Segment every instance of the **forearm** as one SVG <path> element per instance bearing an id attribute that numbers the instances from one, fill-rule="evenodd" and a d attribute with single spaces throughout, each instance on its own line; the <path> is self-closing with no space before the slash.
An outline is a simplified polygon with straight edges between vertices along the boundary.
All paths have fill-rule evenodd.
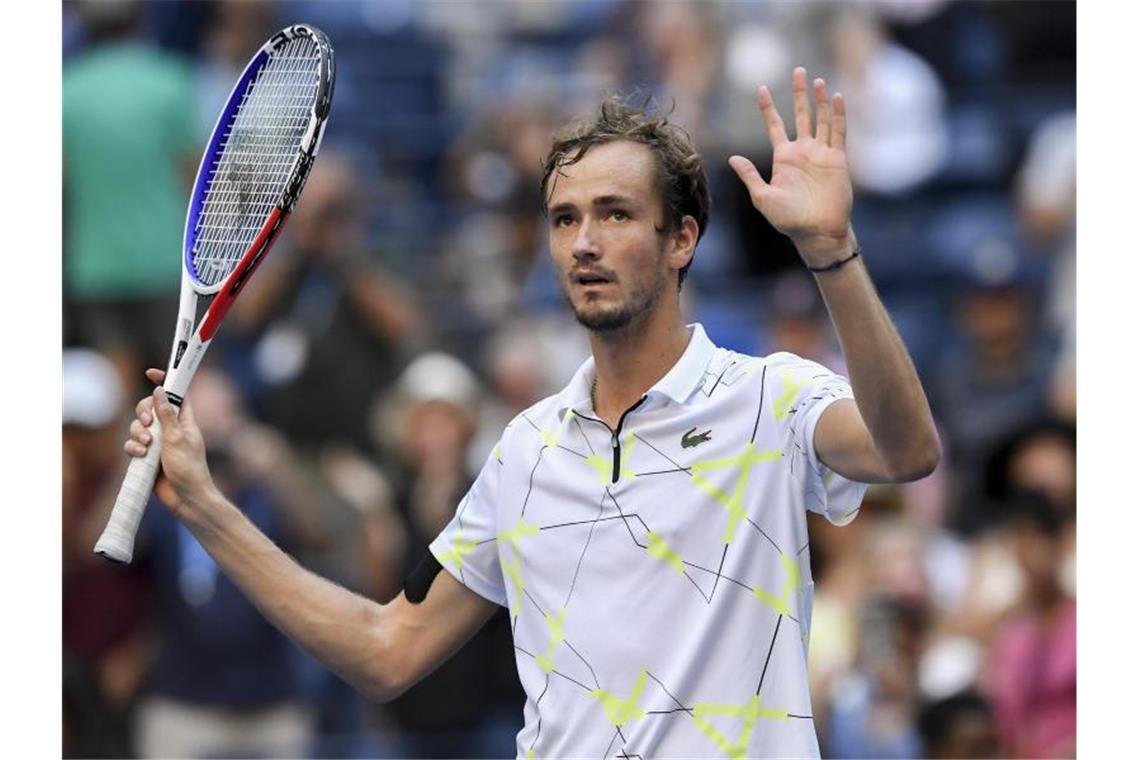
<path id="1" fill-rule="evenodd" d="M 815 273 L 816 280 L 836 330 L 847 365 L 856 403 L 879 456 L 894 478 L 903 479 L 929 474 L 940 458 L 940 445 L 928 402 L 909 354 L 876 291 L 860 256 L 831 271 Z M 804 257 L 813 266 L 847 258 L 855 248 L 852 236 L 831 255 Z"/>
<path id="2" fill-rule="evenodd" d="M 270 622 L 369 698 L 385 701 L 400 691 L 397 665 L 384 624 L 384 607 L 331 582 L 303 568 L 270 540 L 218 491 L 211 489 L 199 503 L 179 510 L 179 515 L 219 566 Z"/>

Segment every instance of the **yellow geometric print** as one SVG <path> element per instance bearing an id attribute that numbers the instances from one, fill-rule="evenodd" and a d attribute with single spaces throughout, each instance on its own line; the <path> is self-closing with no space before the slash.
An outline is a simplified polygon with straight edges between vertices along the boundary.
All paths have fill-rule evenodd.
<path id="1" fill-rule="evenodd" d="M 511 616 L 517 615 L 517 600 L 520 600 L 523 593 L 524 587 L 521 575 L 521 556 L 518 547 L 522 539 L 537 534 L 540 530 L 537 526 L 527 523 L 520 517 L 514 528 L 500 533 L 496 538 L 501 542 L 506 541 L 510 543 L 514 557 L 513 561 L 508 563 L 500 557 L 500 564 L 506 576 L 510 578 L 515 589 L 516 593 L 514 598 L 508 598 Z"/>
<path id="2" fill-rule="evenodd" d="M 757 451 L 754 443 L 749 442 L 745 447 L 743 455 L 693 463 L 691 470 L 691 476 L 695 485 L 728 509 L 729 517 L 723 541 L 726 545 L 732 543 L 738 523 L 748 516 L 743 503 L 744 496 L 752 468 L 757 464 L 781 459 L 784 455 L 780 449 L 773 449 L 761 452 Z M 741 467 L 731 496 L 702 476 L 706 472 L 730 467 Z"/>
<path id="3" fill-rule="evenodd" d="M 669 563 L 680 574 L 684 574 L 683 560 L 679 554 L 669 546 L 659 534 L 651 530 L 648 534 L 649 543 L 646 551 L 653 557 Z"/>
<path id="4" fill-rule="evenodd" d="M 608 454 L 592 454 L 587 456 L 586 460 L 595 470 L 602 485 L 610 485 L 614 482 L 612 478 L 613 472 L 613 461 L 612 452 Z M 618 481 L 627 478 L 632 479 L 637 476 L 628 465 L 629 459 L 636 440 L 635 436 L 631 433 L 627 439 L 621 453 L 621 461 Z"/>
<path id="5" fill-rule="evenodd" d="M 557 434 L 543 428 L 539 432 L 542 442 L 545 447 L 556 448 L 559 444 L 560 440 L 560 436 L 565 430 L 567 425 L 574 415 L 574 411 L 568 408 L 559 423 L 559 429 Z"/>
<path id="6" fill-rule="evenodd" d="M 718 704 L 698 704 L 693 707 L 693 719 L 698 728 L 730 759 L 745 758 L 754 728 L 759 718 L 781 721 L 787 720 L 787 710 L 762 707 L 759 695 L 753 697 L 746 705 Z M 705 717 L 714 715 L 740 717 L 745 720 L 736 741 L 732 742 L 715 728 Z"/>
<path id="7" fill-rule="evenodd" d="M 759 588 L 754 588 L 753 592 L 756 597 L 771 607 L 777 614 L 788 615 L 791 610 L 790 603 L 792 595 L 798 587 L 800 578 L 798 566 L 794 560 L 780 551 L 780 558 L 785 570 L 786 580 L 781 595 L 778 597 Z"/>
<path id="8" fill-rule="evenodd" d="M 782 422 L 787 417 L 794 405 L 800 391 L 808 385 L 808 377 L 798 383 L 792 373 L 786 370 L 781 370 L 780 374 L 783 385 L 783 391 L 773 404 L 773 412 L 777 422 Z"/>
<path id="9" fill-rule="evenodd" d="M 497 540 L 502 541 L 509 541 L 516 547 L 518 547 L 522 539 L 529 536 L 536 535 L 540 531 L 539 527 L 525 522 L 521 517 L 515 527 L 507 531 L 504 531 L 498 534 Z"/>
<path id="10" fill-rule="evenodd" d="M 553 656 L 558 645 L 564 642 L 565 638 L 564 632 L 565 612 L 564 607 L 555 615 L 549 613 L 545 614 L 545 621 L 551 633 L 551 637 L 546 654 L 540 654 L 535 657 L 536 662 L 543 671 L 548 674 L 554 670 Z"/>
<path id="11" fill-rule="evenodd" d="M 441 564 L 445 564 L 450 561 L 454 562 L 457 569 L 463 568 L 463 556 L 473 551 L 476 547 L 475 543 L 463 538 L 463 531 L 459 530 L 456 535 L 452 549 L 440 555 Z"/>
<path id="12" fill-rule="evenodd" d="M 516 547 L 512 545 L 511 550 L 514 556 L 513 561 L 508 562 L 500 556 L 500 565 L 505 575 L 510 578 L 515 590 L 514 597 L 508 595 L 510 613 L 512 617 L 518 615 L 518 606 L 524 592 L 524 587 L 521 575 L 521 558 Z"/>
<path id="13" fill-rule="evenodd" d="M 646 717 L 646 712 L 638 706 L 637 702 L 645 688 L 647 682 L 648 674 L 647 670 L 641 670 L 629 697 L 624 700 L 600 688 L 593 690 L 592 695 L 601 702 L 611 723 L 615 726 L 620 726 L 632 721 Z"/>

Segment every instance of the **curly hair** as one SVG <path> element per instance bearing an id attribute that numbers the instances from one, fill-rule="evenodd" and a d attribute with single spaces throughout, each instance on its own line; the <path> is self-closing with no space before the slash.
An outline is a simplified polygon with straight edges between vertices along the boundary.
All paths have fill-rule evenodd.
<path id="1" fill-rule="evenodd" d="M 708 181 L 701 159 L 688 133 L 681 127 L 668 121 L 667 115 L 651 109 L 652 99 L 648 99 L 640 106 L 630 106 L 627 98 L 615 94 L 604 99 L 593 117 L 572 122 L 555 133 L 550 151 L 543 162 L 543 172 L 540 186 L 542 212 L 547 214 L 549 206 L 548 182 L 554 173 L 581 160 L 591 148 L 606 143 L 623 140 L 644 144 L 651 150 L 655 162 L 657 187 L 665 208 L 665 226 L 657 231 L 671 234 L 679 229 L 684 215 L 692 216 L 698 224 L 698 243 L 707 228 L 710 208 Z M 692 260 L 679 271 L 678 288 L 683 282 L 691 264 Z"/>

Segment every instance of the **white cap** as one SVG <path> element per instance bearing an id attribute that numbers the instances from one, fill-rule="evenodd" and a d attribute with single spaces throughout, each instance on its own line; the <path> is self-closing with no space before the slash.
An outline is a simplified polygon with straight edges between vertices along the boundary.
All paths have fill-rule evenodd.
<path id="1" fill-rule="evenodd" d="M 479 400 L 479 383 L 473 372 L 457 358 L 442 352 L 428 352 L 415 359 L 403 372 L 398 380 L 397 391 L 408 402 L 445 401 L 468 411 L 473 411 Z"/>
<path id="2" fill-rule="evenodd" d="M 455 357 L 442 352 L 428 352 L 416 358 L 402 372 L 391 391 L 376 398 L 371 414 L 370 428 L 375 440 L 387 447 L 397 447 L 409 412 L 414 406 L 433 401 L 441 401 L 449 404 L 474 420 L 479 413 L 481 390 L 478 378 L 464 363 Z"/>
<path id="3" fill-rule="evenodd" d="M 112 422 L 120 412 L 123 399 L 123 391 L 118 375 L 110 361 L 100 353 L 89 349 L 68 349 L 63 352 L 63 389 L 62 422 L 92 428 L 102 427 Z"/>

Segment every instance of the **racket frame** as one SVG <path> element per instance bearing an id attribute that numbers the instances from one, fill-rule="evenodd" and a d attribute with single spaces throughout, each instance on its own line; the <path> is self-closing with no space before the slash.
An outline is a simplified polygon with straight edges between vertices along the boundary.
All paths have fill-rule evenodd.
<path id="1" fill-rule="evenodd" d="M 272 246 L 297 201 L 321 145 L 331 104 L 335 74 L 333 51 L 324 33 L 308 24 L 294 24 L 278 32 L 256 52 L 230 92 L 202 156 L 188 207 L 183 240 L 183 262 L 176 328 L 163 386 L 167 399 L 180 410 L 193 377 L 222 320 Z M 228 276 L 212 286 L 204 283 L 196 276 L 193 261 L 196 223 L 205 200 L 210 173 L 227 130 L 235 120 L 245 92 L 262 70 L 266 60 L 279 48 L 300 36 L 314 39 L 320 51 L 318 85 L 308 124 L 281 196 L 250 245 Z M 132 460 L 108 524 L 94 549 L 95 553 L 118 564 L 131 563 L 135 536 L 160 464 L 161 428 L 156 416 L 150 427 L 151 441 L 146 458 Z M 215 296 L 195 328 L 200 297 Z"/>

